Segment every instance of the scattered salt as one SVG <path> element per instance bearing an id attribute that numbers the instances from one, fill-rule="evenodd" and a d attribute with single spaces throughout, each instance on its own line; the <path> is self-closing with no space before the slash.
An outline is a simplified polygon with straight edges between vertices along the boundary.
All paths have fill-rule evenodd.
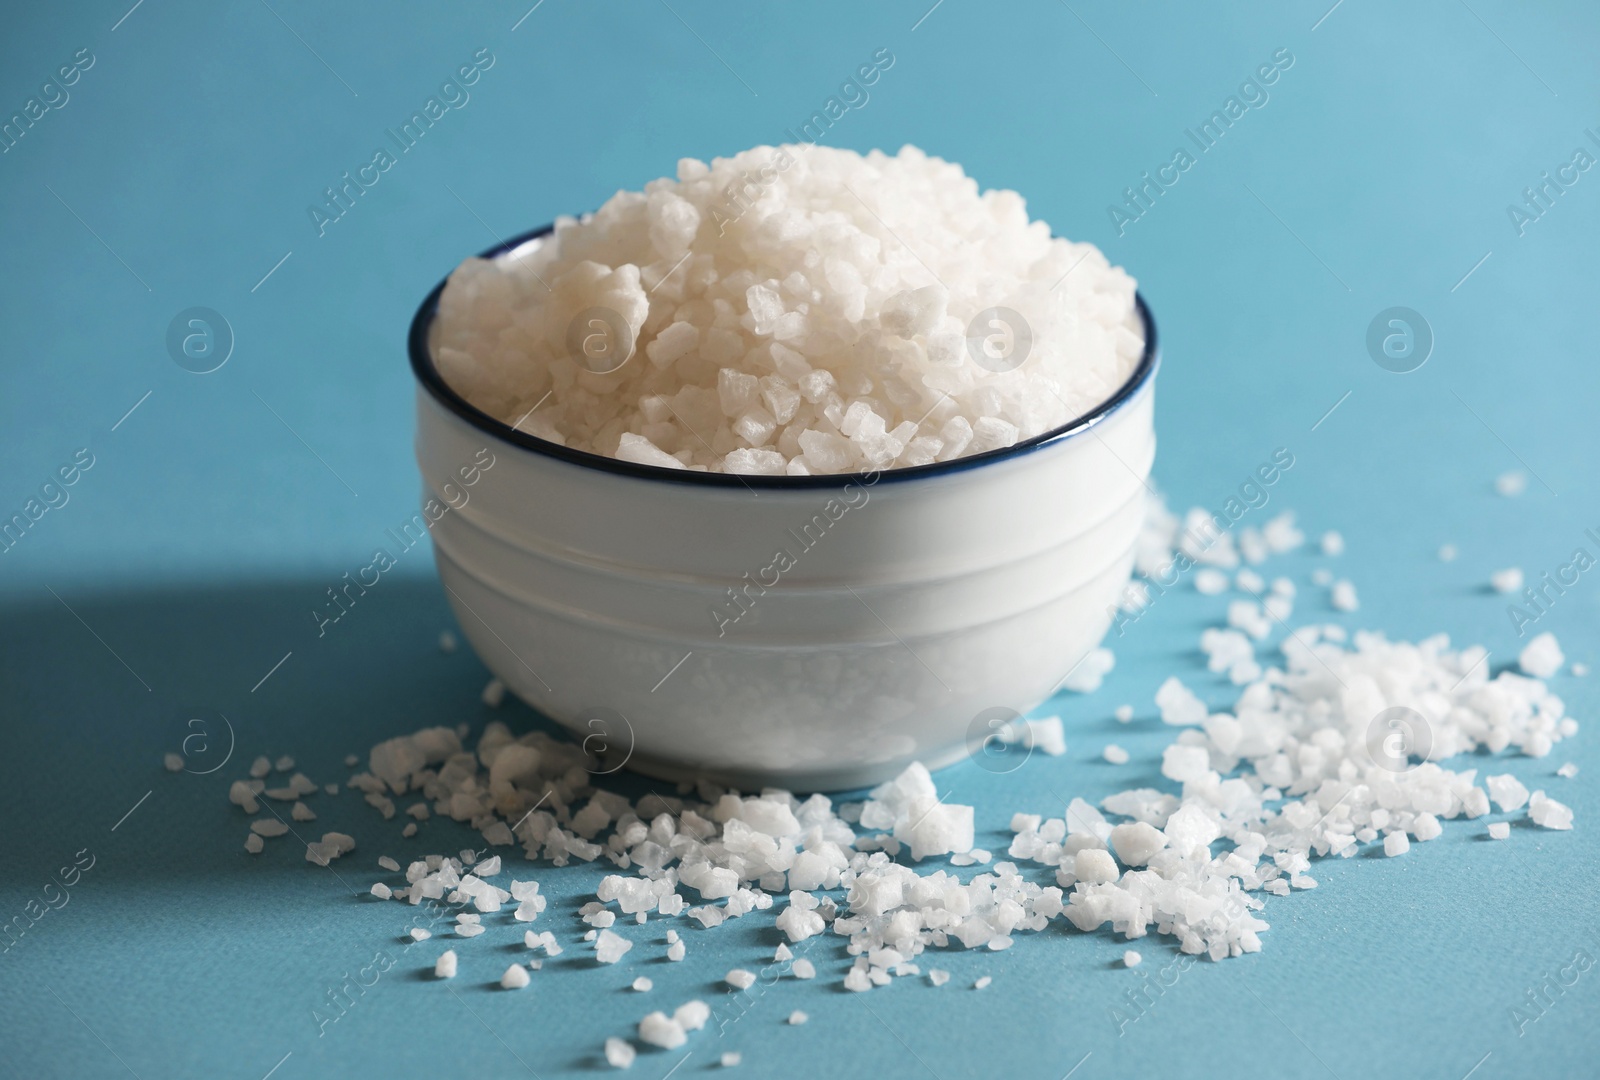
<path id="1" fill-rule="evenodd" d="M 1131 968 L 1138 967 L 1142 962 L 1142 957 L 1139 952 L 1132 950 L 1124 951 L 1123 958 L 1124 967 Z"/>
<path id="2" fill-rule="evenodd" d="M 794 1010 L 787 1019 L 788 1024 L 795 1026 L 805 1024 L 809 1018 L 808 1014 L 800 1010 Z"/>
<path id="3" fill-rule="evenodd" d="M 519 963 L 508 966 L 501 977 L 500 984 L 503 989 L 511 990 L 524 988 L 529 984 L 530 980 L 529 970 Z"/>
<path id="4" fill-rule="evenodd" d="M 1130 756 L 1127 750 L 1116 744 L 1108 744 L 1103 751 L 1104 760 L 1112 764 L 1119 765 L 1126 764 L 1129 760 Z"/>
<path id="5" fill-rule="evenodd" d="M 639 992 L 646 992 L 652 989 L 654 983 L 650 979 L 644 976 L 639 976 L 631 984 L 632 989 Z"/>
<path id="6" fill-rule="evenodd" d="M 457 972 L 457 954 L 452 950 L 447 950 L 437 959 L 434 971 L 435 977 L 443 979 L 453 978 Z"/>
<path id="7" fill-rule="evenodd" d="M 1510 824 L 1504 821 L 1491 823 L 1488 827 L 1488 834 L 1492 839 L 1499 840 L 1504 840 L 1510 837 Z"/>
<path id="8" fill-rule="evenodd" d="M 725 975 L 725 980 L 730 987 L 737 990 L 746 990 L 755 983 L 756 977 L 753 973 L 745 969 L 732 969 Z"/>
<path id="9" fill-rule="evenodd" d="M 1320 547 L 1323 554 L 1330 557 L 1336 557 L 1344 553 L 1345 543 L 1342 534 L 1336 531 L 1330 530 L 1323 534 L 1320 540 Z"/>
<path id="10" fill-rule="evenodd" d="M 992 982 L 991 976 L 982 976 L 975 981 L 974 985 L 974 989 L 981 990 L 986 989 Z"/>

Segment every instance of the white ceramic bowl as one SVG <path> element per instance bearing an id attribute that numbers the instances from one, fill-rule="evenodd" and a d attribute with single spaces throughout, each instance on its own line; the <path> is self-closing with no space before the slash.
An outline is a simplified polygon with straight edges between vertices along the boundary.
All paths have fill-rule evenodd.
<path id="1" fill-rule="evenodd" d="M 1044 701 L 1105 632 L 1131 569 L 1154 452 L 1153 383 L 1159 362 L 1155 326 L 1140 298 L 1146 350 L 1129 381 L 1097 409 L 1062 428 L 1002 450 L 882 474 L 765 477 L 664 470 L 576 451 L 529 436 L 477 410 L 445 384 L 433 365 L 428 341 L 442 282 L 418 308 L 408 344 L 419 385 L 417 451 L 439 573 L 464 632 L 483 661 L 524 701 L 640 772 L 670 779 L 704 776 L 748 790 L 771 784 L 801 791 L 860 787 L 892 776 L 916 759 L 935 769 L 960 759 L 992 732 L 986 721 L 997 708 L 1026 712 Z M 547 228 L 483 253 L 489 258 L 540 240 Z"/>

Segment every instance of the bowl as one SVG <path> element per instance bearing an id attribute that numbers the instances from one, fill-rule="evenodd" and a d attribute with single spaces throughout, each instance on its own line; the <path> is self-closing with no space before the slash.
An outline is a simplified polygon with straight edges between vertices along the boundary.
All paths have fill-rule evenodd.
<path id="1" fill-rule="evenodd" d="M 1106 632 L 1131 572 L 1154 452 L 1153 391 L 1159 360 L 1155 326 L 1142 297 L 1136 299 L 1146 345 L 1134 373 L 1110 399 L 1063 427 L 1003 449 L 924 466 L 861 474 L 760 476 L 666 470 L 579 451 L 533 437 L 478 410 L 446 384 L 434 365 L 429 340 L 443 281 L 419 306 L 409 334 L 410 361 L 418 383 L 416 453 L 423 481 L 423 511 L 440 577 L 464 633 L 487 667 L 525 702 L 581 736 L 603 772 L 622 765 L 669 781 L 703 777 L 749 791 L 770 785 L 800 791 L 853 789 L 893 777 L 914 759 L 935 770 L 965 757 L 995 733 L 995 718 L 1024 713 L 1045 701 Z M 548 226 L 484 251 L 488 259 L 544 242 Z"/>

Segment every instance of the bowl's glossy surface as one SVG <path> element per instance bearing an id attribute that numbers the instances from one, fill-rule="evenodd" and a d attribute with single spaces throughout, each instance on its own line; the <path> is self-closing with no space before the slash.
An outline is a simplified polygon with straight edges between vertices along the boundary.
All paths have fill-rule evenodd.
<path id="1" fill-rule="evenodd" d="M 999 706 L 1024 712 L 1045 700 L 1104 633 L 1130 572 L 1154 453 L 1153 384 L 1159 361 L 1153 322 L 1141 300 L 1146 352 L 1126 385 L 1096 410 L 1063 428 L 1006 449 L 924 467 L 858 475 L 762 477 L 660 470 L 554 446 L 483 414 L 455 394 L 435 372 L 427 343 L 438 289 L 421 305 L 411 331 L 411 360 L 419 380 L 417 451 L 439 571 L 464 631 L 485 663 L 525 701 L 585 737 L 599 735 L 635 769 L 659 776 L 704 775 L 748 789 L 770 783 L 796 790 L 837 789 L 877 782 L 919 759 L 934 769 L 966 755 L 975 717 Z M 492 255 L 539 240 L 542 229 L 485 254 Z"/>

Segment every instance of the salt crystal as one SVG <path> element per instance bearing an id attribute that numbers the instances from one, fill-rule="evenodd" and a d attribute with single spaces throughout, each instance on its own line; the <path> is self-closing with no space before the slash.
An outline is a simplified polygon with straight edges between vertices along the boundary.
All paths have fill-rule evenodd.
<path id="1" fill-rule="evenodd" d="M 505 684 L 499 678 L 492 678 L 485 686 L 482 692 L 481 697 L 483 704 L 491 708 L 498 708 L 503 701 L 506 690 Z"/>
<path id="2" fill-rule="evenodd" d="M 1108 744 L 1103 751 L 1104 760 L 1112 764 L 1119 765 L 1126 764 L 1130 757 L 1128 751 L 1116 744 Z"/>
<path id="3" fill-rule="evenodd" d="M 1528 814 L 1531 821 L 1545 828 L 1557 830 L 1570 830 L 1573 826 L 1573 812 L 1569 807 L 1555 800 L 1547 798 L 1542 790 L 1537 790 L 1530 796 Z"/>
<path id="4" fill-rule="evenodd" d="M 1132 706 L 1125 704 L 1117 707 L 1114 711 L 1114 718 L 1121 723 L 1128 723 L 1132 721 L 1134 717 L 1134 710 Z"/>
<path id="5" fill-rule="evenodd" d="M 414 927 L 409 930 L 409 935 L 414 942 L 421 942 L 427 940 L 432 936 L 430 931 L 420 927 Z"/>
<path id="6" fill-rule="evenodd" d="M 754 973 L 744 969 L 732 969 L 725 975 L 725 980 L 729 986 L 737 990 L 745 990 L 752 986 L 756 980 Z"/>
<path id="7" fill-rule="evenodd" d="M 183 771 L 185 764 L 184 758 L 179 754 L 172 752 L 168 752 L 164 754 L 163 761 L 164 766 L 168 771 L 175 772 Z"/>
<path id="8" fill-rule="evenodd" d="M 1138 967 L 1142 961 L 1142 957 L 1139 952 L 1132 950 L 1124 951 L 1123 958 L 1124 967 L 1131 968 Z"/>
<path id="9" fill-rule="evenodd" d="M 275 764 L 275 770 L 281 772 L 288 771 L 294 768 L 295 761 L 291 756 L 285 755 L 279 757 Z"/>
<path id="10" fill-rule="evenodd" d="M 525 988 L 530 982 L 529 970 L 521 964 L 511 964 L 504 972 L 500 981 L 501 988 L 509 990 Z"/>
<path id="11" fill-rule="evenodd" d="M 310 808 L 300 801 L 295 801 L 291 808 L 291 817 L 296 821 L 304 822 L 316 820 L 316 815 Z"/>
<path id="12" fill-rule="evenodd" d="M 267 776 L 271 771 L 272 767 L 270 759 L 264 756 L 258 756 L 252 763 L 249 770 L 249 775 L 253 778 L 259 779 Z"/>
<path id="13" fill-rule="evenodd" d="M 948 983 L 950 976 L 950 972 L 940 969 L 930 969 L 928 973 L 929 979 L 931 984 L 936 987 L 940 987 Z"/>
<path id="14" fill-rule="evenodd" d="M 738 1066 L 742 1061 L 742 1053 L 735 1051 L 727 1051 L 722 1053 L 719 1060 L 722 1067 L 727 1068 Z"/>
<path id="15" fill-rule="evenodd" d="M 1353 612 L 1359 608 L 1359 603 L 1355 588 L 1348 580 L 1340 580 L 1333 585 L 1330 597 L 1330 602 L 1335 609 L 1344 612 Z"/>
<path id="16" fill-rule="evenodd" d="M 1337 531 L 1329 530 L 1323 534 L 1320 540 L 1320 546 L 1323 554 L 1330 557 L 1337 557 L 1343 553 L 1345 545 L 1343 536 Z"/>
<path id="17" fill-rule="evenodd" d="M 686 946 L 681 940 L 670 944 L 667 950 L 667 957 L 669 961 L 681 961 L 685 958 L 686 952 Z"/>
<path id="18" fill-rule="evenodd" d="M 973 989 L 982 990 L 988 987 L 992 982 L 991 976 L 982 976 L 975 981 Z"/>
<path id="19" fill-rule="evenodd" d="M 1519 667 L 1528 675 L 1538 678 L 1550 678 L 1559 672 L 1566 659 L 1553 633 L 1546 632 L 1535 636 L 1521 652 L 1518 659 Z"/>
<path id="20" fill-rule="evenodd" d="M 682 1026 L 685 1031 L 699 1030 L 704 1027 L 711 1015 L 710 1008 L 701 1000 L 692 1000 L 682 1005 L 675 1011 L 673 1019 Z"/>
<path id="21" fill-rule="evenodd" d="M 654 983 L 650 979 L 644 976 L 639 976 L 631 984 L 632 989 L 639 992 L 646 992 L 652 989 Z"/>
<path id="22" fill-rule="evenodd" d="M 1500 474 L 1494 481 L 1494 486 L 1497 493 L 1503 497 L 1515 497 L 1521 495 L 1527 487 L 1528 479 L 1525 473 L 1514 470 Z"/>
<path id="23" fill-rule="evenodd" d="M 246 836 L 245 847 L 248 852 L 252 854 L 260 854 L 264 849 L 264 841 L 261 836 L 252 831 Z"/>
<path id="24" fill-rule="evenodd" d="M 1579 769 L 1577 765 L 1569 762 L 1563 765 L 1556 770 L 1558 776 L 1565 778 L 1570 778 L 1575 777 L 1578 773 Z"/>
<path id="25" fill-rule="evenodd" d="M 1383 845 L 1384 854 L 1389 857 L 1394 857 L 1408 852 L 1410 847 L 1409 839 L 1404 832 L 1396 831 L 1385 835 Z"/>
<path id="26" fill-rule="evenodd" d="M 410 838 L 415 836 L 418 830 L 418 826 L 414 821 L 406 825 L 402 830 L 402 836 L 406 838 Z"/>
<path id="27" fill-rule="evenodd" d="M 1488 834 L 1492 839 L 1499 840 L 1504 840 L 1509 838 L 1510 832 L 1510 824 L 1504 821 L 1491 823 L 1488 827 Z"/>
<path id="28" fill-rule="evenodd" d="M 687 1040 L 686 1034 L 682 1025 L 662 1012 L 654 1011 L 644 1017 L 637 1028 L 640 1041 L 665 1049 L 674 1049 L 685 1044 Z"/>
<path id="29" fill-rule="evenodd" d="M 391 898 L 393 894 L 389 886 L 381 882 L 376 882 L 371 888 L 371 895 L 380 899 L 386 900 Z"/>
<path id="30" fill-rule="evenodd" d="M 805 1024 L 809 1018 L 808 1014 L 800 1010 L 793 1010 L 787 1019 L 788 1024 L 795 1026 Z"/>
<path id="31" fill-rule="evenodd" d="M 1524 579 L 1523 571 L 1515 566 L 1505 569 L 1494 571 L 1490 576 L 1490 583 L 1494 590 L 1503 594 L 1515 593 L 1523 587 Z"/>
<path id="32" fill-rule="evenodd" d="M 807 980 L 814 978 L 816 973 L 813 963 L 804 957 L 794 960 L 791 970 L 796 979 Z"/>
<path id="33" fill-rule="evenodd" d="M 1491 799 L 1504 812 L 1511 812 L 1522 808 L 1528 801 L 1529 791 L 1517 778 L 1509 774 L 1502 774 L 1484 778 Z"/>
<path id="34" fill-rule="evenodd" d="M 595 942 L 595 957 L 598 962 L 608 964 L 615 963 L 632 948 L 632 942 L 608 929 L 600 930 Z"/>
<path id="35" fill-rule="evenodd" d="M 399 872 L 401 868 L 395 860 L 387 856 L 380 856 L 377 863 L 381 868 L 393 872 Z"/>
<path id="36" fill-rule="evenodd" d="M 1416 839 L 1425 842 L 1436 838 L 1442 834 L 1442 828 L 1435 815 L 1425 812 L 1417 815 L 1412 832 Z"/>
<path id="37" fill-rule="evenodd" d="M 457 972 L 457 954 L 452 950 L 447 950 L 437 959 L 434 971 L 435 977 L 442 979 L 453 978 Z"/>
<path id="38" fill-rule="evenodd" d="M 1197 591 L 1205 595 L 1217 595 L 1223 593 L 1228 588 L 1228 577 L 1220 571 L 1212 568 L 1203 568 L 1195 572 L 1194 584 Z"/>
<path id="39" fill-rule="evenodd" d="M 604 1054 L 607 1061 L 611 1066 L 621 1069 L 629 1068 L 634 1062 L 636 1055 L 636 1049 L 627 1041 L 616 1037 L 608 1037 L 604 1045 Z"/>
<path id="40" fill-rule="evenodd" d="M 277 818 L 262 818 L 251 822 L 251 830 L 260 836 L 269 838 L 281 836 L 289 832 L 289 826 Z"/>
<path id="41" fill-rule="evenodd" d="M 1332 585 L 1334 580 L 1334 576 L 1330 570 L 1320 567 L 1313 570 L 1310 576 L 1312 583 L 1318 586 L 1325 587 Z"/>

